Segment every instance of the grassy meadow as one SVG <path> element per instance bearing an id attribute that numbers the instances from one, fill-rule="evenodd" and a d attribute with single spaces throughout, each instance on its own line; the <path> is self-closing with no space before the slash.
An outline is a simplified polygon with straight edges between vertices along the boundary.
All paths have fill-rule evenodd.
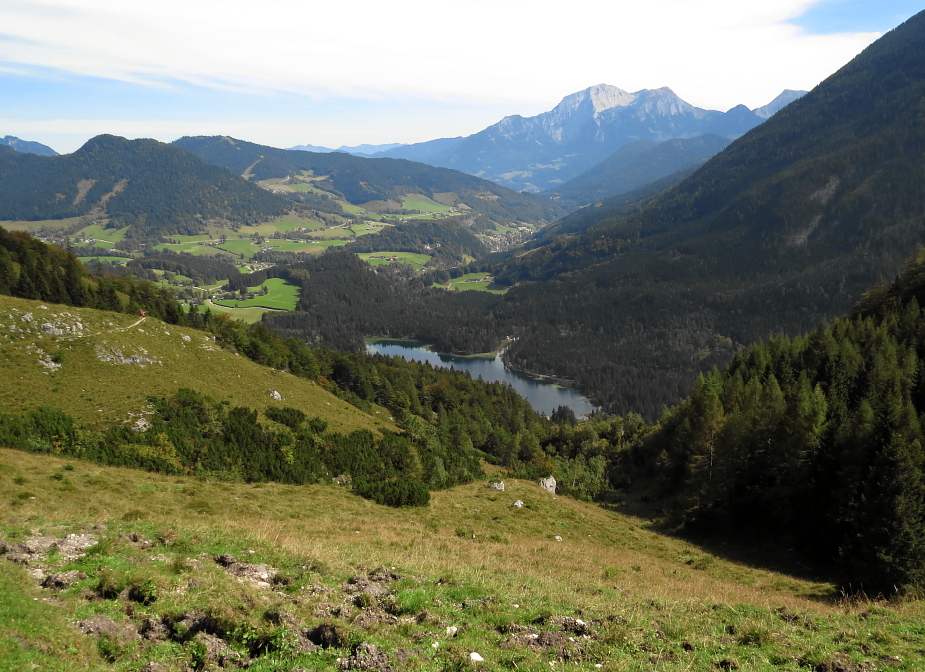
<path id="1" fill-rule="evenodd" d="M 729 562 L 684 542 L 647 531 L 645 521 L 548 493 L 532 482 L 505 479 L 505 492 L 489 490 L 483 481 L 433 494 L 429 508 L 389 509 L 359 498 L 342 487 L 228 483 L 158 475 L 0 449 L 0 480 L 6 493 L 0 504 L 0 539 L 11 545 L 33 535 L 93 534 L 98 541 L 86 559 L 49 561 L 55 570 L 80 570 L 85 578 L 57 592 L 39 587 L 24 566 L 0 561 L 0 657 L 10 669 L 72 670 L 138 670 L 153 660 L 167 670 L 184 670 L 202 660 L 202 648 L 175 625 L 172 639 L 118 638 L 80 635 L 72 623 L 102 614 L 128 630 L 153 622 L 186 623 L 197 611 L 243 656 L 254 656 L 253 670 L 330 670 L 349 658 L 360 644 L 373 644 L 390 665 L 340 669 L 457 670 L 616 670 L 628 672 L 722 670 L 920 670 L 925 637 L 921 602 L 843 600 L 831 586 Z M 222 554 L 276 571 L 279 580 L 262 587 L 227 573 L 215 559 Z M 323 628 L 339 635 L 311 653 L 299 653 L 296 634 Z M 472 662 L 473 651 L 485 661 Z"/>
<path id="2" fill-rule="evenodd" d="M 446 287 L 451 290 L 464 291 L 484 291 L 497 294 L 505 294 L 509 288 L 496 285 L 493 278 L 487 273 L 469 273 L 450 280 Z"/>
<path id="3" fill-rule="evenodd" d="M 294 310 L 299 298 L 300 288 L 287 282 L 280 278 L 270 278 L 264 282 L 262 286 L 258 286 L 247 288 L 251 291 L 258 291 L 263 287 L 267 288 L 268 294 L 244 300 L 229 300 L 214 302 L 222 306 L 235 308 L 262 307 L 280 310 Z"/>
<path id="4" fill-rule="evenodd" d="M 331 431 L 343 432 L 392 426 L 385 420 L 370 416 L 332 395 L 313 382 L 255 364 L 248 359 L 221 349 L 207 333 L 165 324 L 151 317 L 140 322 L 138 317 L 0 296 L 0 365 L 5 373 L 0 379 L 0 411 L 26 412 L 44 405 L 55 406 L 93 428 L 125 423 L 145 408 L 147 396 L 169 397 L 181 388 L 189 388 L 233 406 L 245 406 L 262 411 L 268 406 L 287 405 L 327 420 Z M 69 328 L 79 322 L 83 329 L 61 336 L 46 335 L 39 325 L 46 323 Z M 101 360 L 117 352 L 126 358 L 134 356 L 147 359 L 131 365 Z M 277 390 L 283 397 L 282 403 L 269 397 L 269 390 Z M 59 362 L 57 371 L 40 362 Z M 31 314 L 32 322 L 22 319 Z"/>

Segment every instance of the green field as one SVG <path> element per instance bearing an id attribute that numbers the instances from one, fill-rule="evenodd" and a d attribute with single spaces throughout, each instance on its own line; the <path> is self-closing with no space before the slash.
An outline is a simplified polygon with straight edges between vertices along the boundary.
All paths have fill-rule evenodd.
<path id="1" fill-rule="evenodd" d="M 0 221 L 0 226 L 8 230 L 24 231 L 31 233 L 36 233 L 43 230 L 64 230 L 76 224 L 80 221 L 81 217 L 75 217 L 66 219 L 50 220 L 26 221 L 16 220 L 8 220 Z"/>
<path id="2" fill-rule="evenodd" d="M 295 309 L 299 296 L 299 287 L 289 284 L 281 278 L 272 278 L 267 280 L 262 285 L 267 288 L 268 294 L 241 301 L 231 300 L 220 301 L 214 303 L 230 308 L 244 308 L 259 307 L 290 311 Z M 248 289 L 252 291 L 259 291 L 261 287 L 255 286 Z"/>
<path id="3" fill-rule="evenodd" d="M 450 207 L 439 203 L 421 194 L 410 194 L 402 197 L 402 208 L 409 210 L 418 210 L 422 212 L 437 213 L 442 213 L 451 209 Z"/>
<path id="4" fill-rule="evenodd" d="M 77 231 L 74 235 L 86 238 L 90 238 L 116 243 L 123 241 L 127 232 L 130 227 L 126 227 L 119 229 L 108 229 L 100 224 L 94 224 Z M 97 243 L 98 248 L 104 246 Z"/>
<path id="5" fill-rule="evenodd" d="M 117 264 L 126 264 L 130 259 L 125 257 L 107 256 L 98 256 L 96 257 L 77 257 L 84 265 L 88 266 L 92 269 L 92 262 L 97 260 L 108 263 Z"/>
<path id="6" fill-rule="evenodd" d="M 373 266 L 384 265 L 394 263 L 404 263 L 417 268 L 423 269 L 430 258 L 428 255 L 408 252 L 399 252 L 381 251 L 383 252 L 362 253 L 358 253 L 357 256 Z M 373 256 L 382 257 L 387 257 L 396 256 L 396 260 L 376 258 L 372 258 Z"/>
<path id="7" fill-rule="evenodd" d="M 225 314 L 234 319 L 242 321 L 251 324 L 260 321 L 263 315 L 268 312 L 273 312 L 267 308 L 252 307 L 248 308 L 232 308 L 220 305 L 207 300 L 204 306 L 200 307 L 200 311 L 204 312 L 207 307 L 213 313 Z"/>
<path id="8" fill-rule="evenodd" d="M 314 219 L 303 218 L 293 215 L 285 215 L 264 223 L 254 226 L 242 226 L 239 230 L 239 234 L 249 235 L 255 233 L 266 235 L 278 232 L 287 232 L 302 228 L 309 230 L 325 229 L 324 224 Z"/>
<path id="9" fill-rule="evenodd" d="M 378 234 L 380 231 L 380 227 L 374 227 L 367 223 L 356 225 L 351 226 L 349 229 L 354 235 L 358 237 L 371 234 Z"/>
<path id="10" fill-rule="evenodd" d="M 507 292 L 509 288 L 495 285 L 492 277 L 487 273 L 470 273 L 451 280 L 447 286 L 447 289 L 462 291 L 484 291 L 497 294 L 503 294 Z"/>
<path id="11" fill-rule="evenodd" d="M 218 245 L 219 249 L 238 255 L 243 255 L 245 259 L 250 259 L 253 255 L 260 251 L 262 246 L 254 243 L 253 239 L 247 238 L 228 238 L 225 242 Z"/>

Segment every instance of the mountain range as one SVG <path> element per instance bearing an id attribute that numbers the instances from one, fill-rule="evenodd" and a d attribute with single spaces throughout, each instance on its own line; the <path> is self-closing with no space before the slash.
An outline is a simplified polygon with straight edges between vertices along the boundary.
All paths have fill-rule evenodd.
<path id="1" fill-rule="evenodd" d="M 374 154 L 381 157 L 402 158 L 455 169 L 485 178 L 519 191 L 537 192 L 552 190 L 597 164 L 623 146 L 637 140 L 661 141 L 711 134 L 730 139 L 738 137 L 804 93 L 787 90 L 766 106 L 752 110 L 741 105 L 724 112 L 706 110 L 689 105 L 667 87 L 653 90 L 646 89 L 631 93 L 607 84 L 600 84 L 567 96 L 553 109 L 533 117 L 509 116 L 477 133 L 466 137 L 448 138 L 401 146 Z"/>

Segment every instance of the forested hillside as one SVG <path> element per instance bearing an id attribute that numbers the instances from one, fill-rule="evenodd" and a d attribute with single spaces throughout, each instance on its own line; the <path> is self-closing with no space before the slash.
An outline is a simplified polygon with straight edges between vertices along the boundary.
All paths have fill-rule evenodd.
<path id="1" fill-rule="evenodd" d="M 128 140 L 119 137 L 103 135 L 92 139 L 74 153 L 62 156 L 41 156 L 0 148 L 0 220 L 51 220 L 89 215 L 98 218 L 108 218 L 112 227 L 132 226 L 128 236 L 141 239 L 163 235 L 200 233 L 211 219 L 237 224 L 256 223 L 284 214 L 296 206 L 292 202 L 250 184 L 223 168 L 208 164 L 192 154 L 179 148 L 152 140 Z"/>
<path id="2" fill-rule="evenodd" d="M 570 211 L 604 199 L 636 190 L 672 175 L 684 172 L 684 176 L 729 145 L 732 140 L 709 134 L 692 138 L 682 138 L 656 142 L 648 140 L 640 140 L 625 145 L 598 164 L 572 179 L 546 192 L 555 201 Z M 663 189 L 671 185 L 665 184 Z"/>
<path id="3" fill-rule="evenodd" d="M 920 303 L 925 297 L 925 249 L 921 249 L 894 283 L 871 290 L 851 314 L 797 338 L 777 337 L 737 355 L 727 369 L 699 377 L 690 398 L 662 416 L 659 428 L 634 450 L 627 464 L 641 487 L 653 487 L 666 500 L 674 518 L 704 532 L 734 533 L 740 538 L 771 540 L 822 564 L 835 566 L 844 585 L 873 592 L 889 592 L 925 582 L 925 433 L 920 421 L 925 408 L 925 318 Z"/>

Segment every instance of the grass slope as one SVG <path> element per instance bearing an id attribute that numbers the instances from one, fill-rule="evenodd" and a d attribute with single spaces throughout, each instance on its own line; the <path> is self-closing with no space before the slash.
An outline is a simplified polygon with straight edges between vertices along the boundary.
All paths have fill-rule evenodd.
<path id="1" fill-rule="evenodd" d="M 0 657 L 10 669 L 89 670 L 136 670 L 155 660 L 166 670 L 182 670 L 203 657 L 201 642 L 177 624 L 198 618 L 244 655 L 255 655 L 252 671 L 337 669 L 388 669 L 424 671 L 480 669 L 649 671 L 764 670 L 920 670 L 925 639 L 921 602 L 841 602 L 831 587 L 727 562 L 688 544 L 647 531 L 642 521 L 546 492 L 531 482 L 507 480 L 504 493 L 475 484 L 435 493 L 427 509 L 385 509 L 335 486 L 246 485 L 174 478 L 0 449 L 0 539 L 10 545 L 38 535 L 92 534 L 98 543 L 84 559 L 69 560 L 59 554 L 26 567 L 0 559 Z M 150 623 L 172 623 L 173 637 L 98 637 L 82 635 L 68 624 L 102 614 L 129 632 Z M 214 558 L 227 552 L 239 561 L 278 570 L 278 579 L 263 587 L 225 572 Z M 81 570 L 85 577 L 58 591 L 40 588 L 29 571 Z M 320 626 L 337 635 L 327 648 L 299 654 L 297 637 Z M 361 643 L 376 646 L 392 667 L 350 665 L 351 654 Z M 471 663 L 470 652 L 479 652 L 485 663 Z"/>
<path id="2" fill-rule="evenodd" d="M 380 421 L 339 400 L 314 383 L 283 372 L 263 367 L 241 356 L 223 350 L 206 333 L 165 324 L 151 317 L 139 323 L 138 317 L 0 296 L 0 369 L 0 409 L 8 412 L 27 411 L 43 405 L 54 405 L 89 426 L 105 426 L 126 422 L 145 408 L 147 395 L 170 396 L 181 388 L 189 388 L 233 406 L 245 406 L 262 411 L 268 406 L 291 406 L 328 421 L 330 430 L 337 432 L 388 427 L 388 423 Z M 126 358 L 141 357 L 155 361 L 124 365 L 100 360 L 100 355 L 111 356 L 116 350 Z M 67 329 L 79 323 L 83 328 L 62 336 L 49 335 L 42 330 L 43 323 Z M 39 361 L 59 360 L 61 369 L 54 371 Z M 282 403 L 269 397 L 270 390 L 277 390 L 283 397 Z M 23 320 L 31 313 L 31 321 Z"/>

